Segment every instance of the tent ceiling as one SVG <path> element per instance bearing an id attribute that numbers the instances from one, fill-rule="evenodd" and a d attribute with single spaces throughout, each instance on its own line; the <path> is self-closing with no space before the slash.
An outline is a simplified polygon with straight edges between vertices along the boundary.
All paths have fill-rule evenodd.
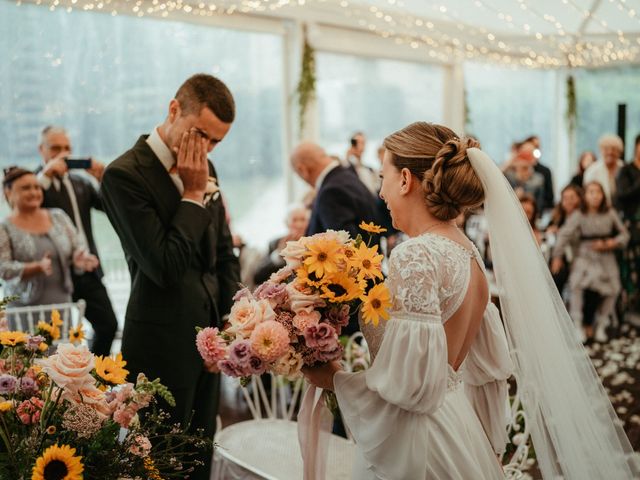
<path id="1" fill-rule="evenodd" d="M 335 27 L 379 36 L 404 47 L 424 51 L 425 59 L 444 62 L 477 59 L 531 67 L 597 67 L 640 62 L 640 0 L 331 0 L 30 0 L 59 8 L 81 8 L 111 12 L 168 17 L 175 15 L 183 19 L 185 13 L 203 17 L 231 15 L 252 17 L 261 16 L 299 20 L 318 27 L 316 33 L 324 27 Z"/>

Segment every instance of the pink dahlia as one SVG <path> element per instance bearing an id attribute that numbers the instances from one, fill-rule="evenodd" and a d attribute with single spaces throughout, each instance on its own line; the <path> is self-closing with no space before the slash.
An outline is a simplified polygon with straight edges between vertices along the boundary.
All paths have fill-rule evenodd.
<path id="1" fill-rule="evenodd" d="M 267 321 L 258 325 L 254 330 L 250 338 L 252 351 L 265 362 L 271 362 L 276 360 L 287 352 L 289 347 L 289 336 L 285 327 L 276 321 Z"/>
<path id="2" fill-rule="evenodd" d="M 196 345 L 199 352 L 205 363 L 214 363 L 225 358 L 226 352 L 226 344 L 218 334 L 218 328 L 207 327 L 199 331 L 196 337 Z"/>

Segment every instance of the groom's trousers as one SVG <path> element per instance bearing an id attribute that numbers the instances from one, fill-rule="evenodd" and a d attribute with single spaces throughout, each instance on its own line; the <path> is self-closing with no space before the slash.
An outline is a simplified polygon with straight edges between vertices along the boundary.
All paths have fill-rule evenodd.
<path id="1" fill-rule="evenodd" d="M 170 389 L 176 401 L 176 407 L 173 408 L 163 405 L 172 415 L 172 422 L 184 424 L 191 421 L 190 430 L 202 429 L 209 445 L 212 445 L 214 434 L 220 394 L 220 375 L 203 371 L 199 374 L 197 384 L 190 388 Z M 210 476 L 212 455 L 212 449 L 208 448 L 205 452 L 198 455 L 197 459 L 203 462 L 203 466 L 197 468 L 189 478 L 196 480 L 209 480 Z"/>

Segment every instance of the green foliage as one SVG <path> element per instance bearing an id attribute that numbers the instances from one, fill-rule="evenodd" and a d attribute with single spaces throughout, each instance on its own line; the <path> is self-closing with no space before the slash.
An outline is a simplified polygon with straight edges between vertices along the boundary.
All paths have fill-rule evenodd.
<path id="1" fill-rule="evenodd" d="M 567 100 L 567 105 L 566 116 L 568 124 L 569 136 L 573 134 L 576 128 L 577 124 L 577 101 L 575 81 L 573 75 L 569 75 L 567 78 L 566 94 Z"/>
<path id="2" fill-rule="evenodd" d="M 299 126 L 301 135 L 304 128 L 305 116 L 308 107 L 311 101 L 315 98 L 316 92 L 315 49 L 308 43 L 306 26 L 304 29 L 304 43 L 300 79 L 296 89 L 298 99 L 299 111 Z"/>

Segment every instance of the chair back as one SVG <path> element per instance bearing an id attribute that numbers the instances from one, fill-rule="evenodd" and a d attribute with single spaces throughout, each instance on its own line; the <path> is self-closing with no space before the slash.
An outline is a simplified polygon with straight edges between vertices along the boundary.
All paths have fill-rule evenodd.
<path id="1" fill-rule="evenodd" d="M 291 381 L 282 376 L 277 376 L 271 373 L 266 373 L 260 376 L 252 376 L 249 385 L 241 388 L 242 393 L 247 403 L 251 413 L 254 419 L 279 419 L 292 420 L 297 409 L 300 398 L 303 380 L 299 379 Z"/>
<path id="2" fill-rule="evenodd" d="M 19 307 L 8 307 L 5 312 L 8 328 L 11 330 L 17 330 L 29 333 L 35 333 L 37 329 L 37 325 L 39 321 L 47 322 L 51 322 L 51 311 L 57 310 L 63 323 L 60 328 L 60 339 L 56 343 L 68 341 L 70 328 L 76 328 L 83 320 L 86 307 L 86 303 L 83 299 L 75 302 L 57 304 L 39 305 Z"/>

